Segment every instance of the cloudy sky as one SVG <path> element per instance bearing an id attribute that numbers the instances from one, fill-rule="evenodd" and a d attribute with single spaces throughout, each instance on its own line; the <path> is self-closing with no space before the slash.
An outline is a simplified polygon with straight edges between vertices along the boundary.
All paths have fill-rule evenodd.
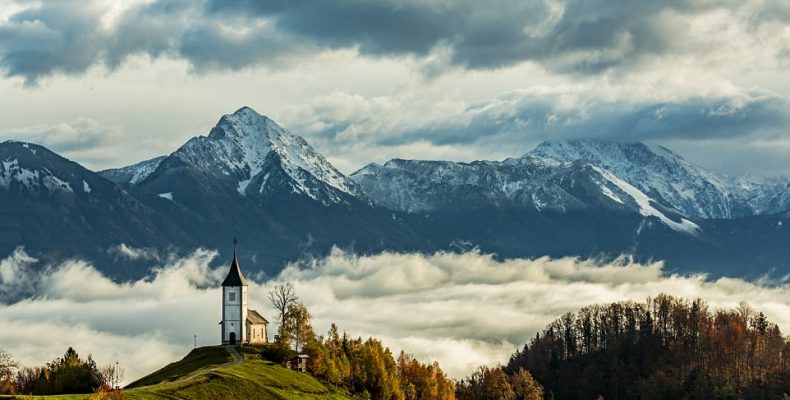
<path id="1" fill-rule="evenodd" d="M 469 0 L 306 0 L 234 1 L 208 0 L 44 1 L 0 0 L 0 137 L 39 142 L 93 169 L 119 166 L 172 151 L 190 137 L 206 133 L 219 117 L 247 104 L 304 137 L 345 172 L 394 157 L 466 160 L 520 156 L 545 139 L 590 138 L 649 141 L 665 144 L 698 164 L 724 172 L 790 173 L 790 107 L 790 0 L 500 0 L 495 4 Z"/>
<path id="2" fill-rule="evenodd" d="M 474 252 L 462 254 L 437 253 L 433 255 L 384 253 L 365 257 L 337 250 L 322 259 L 290 265 L 273 281 L 250 283 L 250 306 L 274 322 L 276 313 L 268 304 L 266 294 L 276 282 L 293 282 L 297 294 L 313 313 L 316 332 L 325 333 L 333 321 L 354 337 L 377 336 L 396 353 L 402 349 L 425 361 L 437 360 L 453 378 L 464 377 L 481 364 L 492 365 L 506 362 L 510 354 L 561 314 L 589 305 L 626 300 L 642 301 L 662 293 L 706 300 L 713 309 L 732 309 L 743 301 L 765 314 L 785 332 L 790 331 L 790 287 L 726 278 L 707 280 L 702 276 L 678 276 L 664 273 L 660 263 L 643 265 L 621 260 L 607 265 L 567 258 L 495 261 L 491 256 Z M 0 346 L 25 365 L 39 365 L 60 355 L 71 345 L 82 354 L 92 353 L 100 365 L 120 360 L 129 382 L 183 356 L 193 345 L 193 334 L 198 334 L 198 345 L 217 344 L 221 303 L 220 282 L 227 270 L 224 265 L 214 269 L 209 266 L 217 253 L 201 250 L 184 259 L 170 259 L 157 265 L 152 279 L 117 284 L 83 261 L 70 261 L 55 265 L 42 265 L 20 248 L 0 262 Z M 32 290 L 36 297 L 11 298 Z M 127 248 L 129 254 L 145 250 Z"/>

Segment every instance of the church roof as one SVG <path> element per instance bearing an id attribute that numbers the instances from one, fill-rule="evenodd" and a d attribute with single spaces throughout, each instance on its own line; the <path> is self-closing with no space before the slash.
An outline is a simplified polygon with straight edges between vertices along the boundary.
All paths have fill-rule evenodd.
<path id="1" fill-rule="evenodd" d="M 242 273 L 241 269 L 237 260 L 235 245 L 234 242 L 234 251 L 233 258 L 228 274 L 222 283 L 222 286 L 247 286 L 248 284 Z"/>
<path id="2" fill-rule="evenodd" d="M 268 325 L 268 321 L 255 310 L 249 309 L 248 308 L 247 320 L 252 324 L 263 324 Z"/>

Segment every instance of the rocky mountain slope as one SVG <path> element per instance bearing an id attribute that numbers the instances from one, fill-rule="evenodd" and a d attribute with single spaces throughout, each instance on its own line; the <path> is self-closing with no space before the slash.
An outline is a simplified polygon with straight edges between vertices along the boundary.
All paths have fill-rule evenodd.
<path id="1" fill-rule="evenodd" d="M 12 141 L 0 142 L 0 253 L 7 254 L 20 245 L 38 257 L 54 258 L 80 255 L 90 259 L 113 260 L 112 248 L 121 243 L 136 247 L 158 246 L 162 243 L 173 242 L 185 247 L 197 245 L 186 232 L 167 218 L 163 218 L 151 207 L 97 174 L 38 145 Z M 118 260 L 115 266 L 119 275 L 134 274 L 133 266 Z"/>
<path id="2" fill-rule="evenodd" d="M 233 185 L 238 194 L 252 198 L 260 198 L 282 189 L 311 198 L 325 204 L 347 202 L 352 198 L 364 197 L 357 185 L 335 168 L 300 136 L 294 135 L 270 119 L 247 107 L 243 107 L 232 114 L 224 115 L 208 135 L 195 137 L 160 162 L 155 170 L 139 183 L 148 183 L 168 174 L 171 170 L 186 166 L 203 174 Z"/>
<path id="3" fill-rule="evenodd" d="M 638 189 L 655 200 L 692 218 L 734 218 L 754 215 L 775 213 L 790 209 L 790 180 L 781 178 L 769 179 L 758 177 L 741 177 L 718 174 L 695 165 L 665 147 L 640 143 L 629 143 L 598 141 L 572 140 L 566 141 L 543 142 L 527 155 L 562 162 L 581 161 L 595 165 L 610 172 Z"/>

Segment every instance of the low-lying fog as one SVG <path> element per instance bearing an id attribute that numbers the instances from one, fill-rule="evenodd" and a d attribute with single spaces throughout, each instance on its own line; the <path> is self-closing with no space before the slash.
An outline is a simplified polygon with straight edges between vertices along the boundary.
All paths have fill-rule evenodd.
<path id="1" fill-rule="evenodd" d="M 642 265 L 625 261 L 603 264 L 569 258 L 495 261 L 491 256 L 472 252 L 461 254 L 437 253 L 432 255 L 384 253 L 372 256 L 360 256 L 337 249 L 324 259 L 289 265 L 274 281 L 250 283 L 249 305 L 274 322 L 274 312 L 267 301 L 267 292 L 276 282 L 293 281 L 297 294 L 312 312 L 315 331 L 323 335 L 333 321 L 352 336 L 377 336 L 397 354 L 402 348 L 424 361 L 435 360 L 453 377 L 463 377 L 479 365 L 505 363 L 509 355 L 553 319 L 586 305 L 630 299 L 640 301 L 660 293 L 707 300 L 712 307 L 732 308 L 744 300 L 776 322 L 784 332 L 790 332 L 790 285 L 767 285 L 727 277 L 708 282 L 703 276 L 680 276 L 664 274 L 661 263 Z M 115 283 L 86 262 L 75 261 L 44 267 L 21 248 L 0 262 L 0 319 L 0 346 L 25 366 L 40 365 L 62 354 L 71 345 L 82 355 L 92 354 L 100 365 L 120 361 L 129 382 L 183 356 L 193 347 L 193 335 L 197 335 L 198 345 L 218 344 L 221 299 L 218 287 L 227 270 L 226 262 L 214 270 L 216 252 L 200 250 L 186 258 L 170 260 L 159 265 L 150 279 L 121 284 Z M 270 325 L 270 336 L 277 327 Z"/>

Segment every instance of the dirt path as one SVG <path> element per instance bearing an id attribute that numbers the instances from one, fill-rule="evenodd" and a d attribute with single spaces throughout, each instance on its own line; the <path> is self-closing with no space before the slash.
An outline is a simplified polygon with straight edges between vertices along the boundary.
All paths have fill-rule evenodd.
<path id="1" fill-rule="evenodd" d="M 244 358 L 238 351 L 235 346 L 231 346 L 229 345 L 223 347 L 230 353 L 234 360 L 233 361 L 231 365 L 237 365 L 244 362 Z"/>

